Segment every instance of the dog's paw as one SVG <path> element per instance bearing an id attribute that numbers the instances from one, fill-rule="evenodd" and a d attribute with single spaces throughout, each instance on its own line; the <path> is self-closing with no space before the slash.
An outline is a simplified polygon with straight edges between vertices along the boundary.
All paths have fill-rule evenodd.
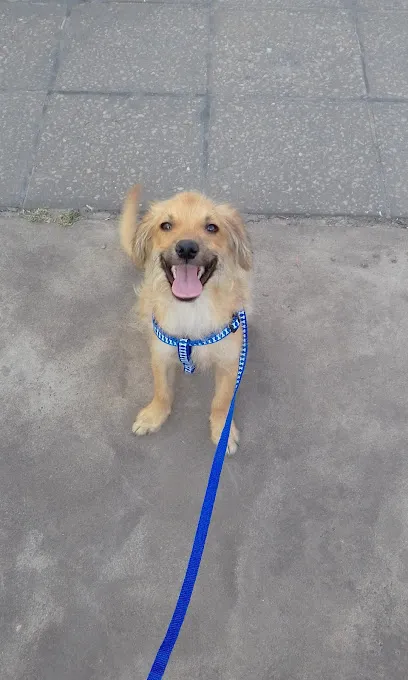
<path id="1" fill-rule="evenodd" d="M 132 428 L 133 433 L 139 436 L 144 435 L 158 431 L 163 424 L 167 419 L 171 410 L 163 408 L 163 405 L 152 402 L 151 404 L 141 410 L 138 414 Z"/>
<path id="2" fill-rule="evenodd" d="M 226 454 L 228 456 L 233 456 L 236 452 L 238 447 L 239 441 L 239 432 L 233 420 L 231 427 Z M 211 438 L 214 444 L 217 445 L 224 425 L 224 421 L 219 421 L 211 418 Z"/>
<path id="3" fill-rule="evenodd" d="M 228 445 L 226 453 L 227 456 L 231 456 L 235 454 L 238 448 L 239 442 L 239 432 L 234 423 L 233 421 L 231 428 L 230 437 L 229 435 Z"/>

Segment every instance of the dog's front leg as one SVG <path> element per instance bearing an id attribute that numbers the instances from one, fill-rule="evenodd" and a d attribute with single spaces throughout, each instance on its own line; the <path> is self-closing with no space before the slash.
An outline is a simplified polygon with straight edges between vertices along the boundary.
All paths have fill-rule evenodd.
<path id="1" fill-rule="evenodd" d="M 133 433 L 139 435 L 143 435 L 157 431 L 167 419 L 171 411 L 173 396 L 173 390 L 175 363 L 171 358 L 170 354 L 158 351 L 155 339 L 151 347 L 151 360 L 154 384 L 154 395 L 152 401 L 145 407 L 138 414 L 132 428 Z"/>
<path id="2" fill-rule="evenodd" d="M 215 369 L 215 394 L 212 402 L 210 419 L 211 433 L 211 437 L 214 444 L 217 444 L 224 426 L 234 391 L 238 366 L 238 361 L 224 366 L 216 364 Z M 233 420 L 231 427 L 227 451 L 227 455 L 233 455 L 237 450 L 239 439 L 239 432 Z"/>

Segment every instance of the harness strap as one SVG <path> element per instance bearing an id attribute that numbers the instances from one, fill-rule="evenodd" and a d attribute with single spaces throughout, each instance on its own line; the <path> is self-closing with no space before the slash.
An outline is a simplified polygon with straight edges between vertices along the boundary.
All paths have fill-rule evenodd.
<path id="1" fill-rule="evenodd" d="M 191 359 L 191 355 L 192 349 L 187 338 L 181 338 L 179 341 L 177 346 L 179 359 L 183 365 L 184 368 L 184 372 L 192 374 L 195 370 L 195 366 Z"/>
<path id="2" fill-rule="evenodd" d="M 153 316 L 152 322 L 154 333 L 164 343 L 170 346 L 177 347 L 179 359 L 183 366 L 185 372 L 190 374 L 194 372 L 195 366 L 191 358 L 192 348 L 199 346 L 204 346 L 218 342 L 226 337 L 231 333 L 235 333 L 239 327 L 241 320 L 241 316 L 242 312 L 234 314 L 229 324 L 221 330 L 202 339 L 198 339 L 192 340 L 188 338 L 179 338 L 175 336 L 168 335 L 160 326 Z"/>
<path id="3" fill-rule="evenodd" d="M 234 392 L 226 419 L 214 456 L 191 552 L 182 586 L 167 632 L 159 649 L 149 674 L 147 680 L 162 680 L 164 674 L 184 620 L 192 595 L 205 545 L 225 455 L 227 449 L 234 409 L 236 396 L 246 364 L 248 345 L 246 313 L 242 310 L 238 314 L 240 324 L 241 323 L 243 335 L 236 382 Z"/>

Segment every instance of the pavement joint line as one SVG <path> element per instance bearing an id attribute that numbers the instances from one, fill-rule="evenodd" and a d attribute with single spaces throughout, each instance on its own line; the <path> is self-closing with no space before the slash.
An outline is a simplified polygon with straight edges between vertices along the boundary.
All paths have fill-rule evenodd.
<path id="1" fill-rule="evenodd" d="M 403 215 L 392 215 L 388 216 L 378 213 L 349 213 L 335 212 L 331 213 L 323 212 L 300 212 L 289 211 L 285 212 L 279 211 L 252 210 L 244 207 L 240 211 L 242 215 L 253 216 L 268 219 L 278 218 L 289 219 L 298 219 L 302 218 L 309 219 L 334 219 L 338 218 L 376 221 L 377 222 L 392 223 L 398 219 L 403 224 L 402 228 L 408 228 L 408 217 Z"/>
<path id="2" fill-rule="evenodd" d="M 374 112 L 371 101 L 367 107 L 367 112 L 371 136 L 376 155 L 376 159 L 383 197 L 385 213 L 387 217 L 391 217 L 391 205 L 390 198 L 388 194 L 387 181 L 381 156 L 381 152 L 377 132 Z M 355 28 L 359 46 L 363 77 L 365 85 L 367 97 L 370 97 L 370 86 L 366 62 L 366 57 L 363 37 L 359 17 L 357 10 L 357 0 L 353 0 L 353 8 L 352 12 L 355 24 Z"/>
<path id="3" fill-rule="evenodd" d="M 210 92 L 211 101 L 242 101 L 255 99 L 259 100 L 263 99 L 283 103 L 289 102 L 306 103 L 335 103 L 342 105 L 361 103 L 396 104 L 404 105 L 408 104 L 408 97 L 387 97 L 364 95 L 353 97 L 332 97 L 328 96 L 314 97 L 304 97 L 264 93 L 254 93 L 250 95 L 239 94 L 219 95 Z M 132 97 L 164 97 L 186 99 L 207 97 L 207 92 L 170 92 L 165 91 L 161 92 L 137 90 L 94 90 L 90 89 L 84 90 L 71 90 L 47 88 L 10 88 L 0 87 L 0 94 L 31 93 L 42 93 L 50 95 L 77 96 Z"/>
<path id="4" fill-rule="evenodd" d="M 21 204 L 24 209 L 29 191 L 31 182 L 34 172 L 36 158 L 45 122 L 45 118 L 51 97 L 50 93 L 54 87 L 60 66 L 62 45 L 64 36 L 64 31 L 65 25 L 71 14 L 71 9 L 67 4 L 65 7 L 65 13 L 59 29 L 57 33 L 57 43 L 53 55 L 53 59 L 52 68 L 48 84 L 47 93 L 44 100 L 38 126 L 34 136 L 33 143 L 31 149 L 31 159 L 28 163 L 27 171 L 23 179 L 20 197 Z"/>
<path id="5" fill-rule="evenodd" d="M 362 225 L 355 225 L 356 227 L 365 226 L 369 223 L 380 224 L 405 230 L 408 230 L 408 217 L 404 215 L 386 215 L 378 213 L 354 213 L 296 212 L 290 211 L 286 212 L 257 210 L 245 208 L 240 208 L 240 213 L 247 222 L 256 223 L 263 219 L 267 220 L 280 219 L 287 220 L 302 219 L 310 222 L 314 220 L 330 220 L 343 219 L 360 221 Z M 89 213 L 80 211 L 80 220 L 89 220 L 106 219 L 105 216 L 109 214 L 109 220 L 112 221 L 119 219 L 120 213 L 120 209 L 116 208 L 99 209 Z M 24 217 L 23 213 L 26 208 L 19 206 L 14 206 L 10 205 L 0 205 L 0 216 L 4 216 L 8 214 L 16 216 Z M 64 206 L 60 207 L 41 205 L 53 212 L 72 210 L 72 206 Z M 145 213 L 145 207 L 142 207 L 141 214 Z M 31 207 L 28 212 L 37 208 Z"/>
<path id="6" fill-rule="evenodd" d="M 203 107 L 201 112 L 202 134 L 202 176 L 203 190 L 205 191 L 207 187 L 209 160 L 210 129 L 211 101 L 210 95 L 204 97 Z"/>
<path id="7" fill-rule="evenodd" d="M 408 14 L 408 9 L 400 8 L 391 6 L 379 8 L 371 8 L 359 7 L 358 4 L 356 10 L 358 14 L 393 14 L 397 13 L 402 14 Z"/>
<path id="8" fill-rule="evenodd" d="M 365 50 L 361 27 L 360 25 L 358 13 L 356 9 L 356 2 L 354 2 L 352 12 L 358 44 L 359 46 L 360 58 L 362 69 L 363 78 L 365 86 L 367 96 L 370 96 L 370 85 L 367 71 L 365 54 Z"/>
<path id="9" fill-rule="evenodd" d="M 102 4 L 115 4 L 138 5 L 149 5 L 173 6 L 187 6 L 185 5 L 192 6 L 207 7 L 211 4 L 211 0 L 206 0 L 205 2 L 201 2 L 192 0 L 175 0 L 169 5 L 169 3 L 162 0 L 100 0 Z M 90 4 L 90 0 L 79 0 L 79 4 Z"/>
<path id="10" fill-rule="evenodd" d="M 305 14 L 328 13 L 344 13 L 353 8 L 357 14 L 408 14 L 408 9 L 397 7 L 368 8 L 348 0 L 344 0 L 343 7 L 335 7 L 314 5 L 309 7 L 304 8 L 295 6 L 276 6 L 271 8 L 266 5 L 246 9 L 220 4 L 215 0 L 215 11 L 233 12 L 238 10 L 253 13 L 269 11 Z M 100 0 L 100 4 L 106 5 L 111 4 L 136 5 L 181 6 L 207 7 L 211 6 L 213 0 L 206 0 L 202 2 L 198 0 L 175 0 L 170 4 L 162 0 Z M 71 9 L 90 5 L 92 0 L 55 0 L 55 2 L 49 3 L 43 0 L 0 0 L 2 4 L 7 4 L 12 5 L 18 2 L 33 6 L 47 6 L 51 5 L 68 7 Z"/>
<path id="11" fill-rule="evenodd" d="M 111 90 L 107 91 L 103 90 L 72 90 L 56 89 L 47 91 L 50 94 L 56 94 L 65 96 L 80 96 L 123 97 L 131 98 L 132 97 L 165 97 L 177 99 L 186 98 L 202 98 L 206 97 L 206 92 L 193 92 L 189 93 L 179 92 L 157 92 L 143 91 Z"/>
<path id="12" fill-rule="evenodd" d="M 231 5 L 226 5 L 217 3 L 216 10 L 220 12 L 231 13 L 239 11 L 247 14 L 268 13 L 273 14 L 278 13 L 285 14 L 307 14 L 316 15 L 331 14 L 333 15 L 340 14 L 344 15 L 349 13 L 354 8 L 354 3 L 347 0 L 345 1 L 342 7 L 317 6 L 303 7 L 276 5 L 271 7 L 266 5 L 260 5 L 256 7 L 252 7 L 243 9 L 243 6 L 239 7 L 235 7 Z M 111 0 L 107 0 L 109 3 Z"/>
<path id="13" fill-rule="evenodd" d="M 366 100 L 370 103 L 389 104 L 403 104 L 403 105 L 408 103 L 408 98 L 396 97 L 370 97 Z"/>
<path id="14" fill-rule="evenodd" d="M 0 4 L 5 4 L 14 5 L 18 2 L 31 6 L 59 6 L 67 7 L 70 9 L 82 6 L 87 6 L 91 4 L 92 0 L 56 0 L 51 3 L 47 2 L 44 0 L 0 0 Z M 99 4 L 103 4 L 144 5 L 150 5 L 169 6 L 168 2 L 161 0 L 100 0 Z M 209 5 L 210 0 L 205 0 L 203 3 L 198 0 L 175 0 L 170 6 L 192 6 L 204 7 Z"/>
<path id="15" fill-rule="evenodd" d="M 185 6 L 205 8 L 209 6 L 209 0 L 202 2 L 191 0 L 176 0 L 170 3 L 159 0 L 99 0 L 99 5 L 112 5 L 147 6 L 172 7 L 187 7 Z M 72 8 L 76 9 L 79 7 L 91 5 L 92 0 L 65 0 L 63 4 L 67 4 Z M 5 0 L 8 2 L 14 2 L 17 0 Z"/>
<path id="16" fill-rule="evenodd" d="M 380 146 L 377 131 L 374 111 L 373 110 L 373 106 L 370 102 L 367 109 L 371 136 L 377 159 L 377 164 L 379 169 L 379 173 L 382 191 L 386 217 L 391 217 L 391 201 L 388 190 L 387 184 L 387 180 L 384 169 L 384 165 L 382 159 Z"/>
<path id="17" fill-rule="evenodd" d="M 211 74 L 213 53 L 212 48 L 215 31 L 215 22 L 213 2 L 211 0 L 208 9 L 208 26 L 206 60 L 206 90 L 201 117 L 202 129 L 202 176 L 203 190 L 206 192 L 208 180 L 209 152 L 210 139 L 211 97 Z"/>
<path id="18" fill-rule="evenodd" d="M 41 136 L 43 129 L 45 117 L 48 106 L 48 95 L 45 93 L 42 109 L 40 116 L 38 125 L 34 135 L 22 182 L 18 207 L 24 208 L 31 180 L 34 172 L 36 156 L 40 141 Z"/>

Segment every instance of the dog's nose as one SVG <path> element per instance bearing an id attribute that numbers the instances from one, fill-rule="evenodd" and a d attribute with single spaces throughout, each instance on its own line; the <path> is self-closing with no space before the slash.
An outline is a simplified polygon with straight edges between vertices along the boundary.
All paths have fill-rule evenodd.
<path id="1" fill-rule="evenodd" d="M 199 247 L 198 243 L 192 240 L 181 240 L 176 244 L 175 248 L 177 255 L 182 259 L 186 260 L 190 260 L 195 258 L 199 251 Z"/>

